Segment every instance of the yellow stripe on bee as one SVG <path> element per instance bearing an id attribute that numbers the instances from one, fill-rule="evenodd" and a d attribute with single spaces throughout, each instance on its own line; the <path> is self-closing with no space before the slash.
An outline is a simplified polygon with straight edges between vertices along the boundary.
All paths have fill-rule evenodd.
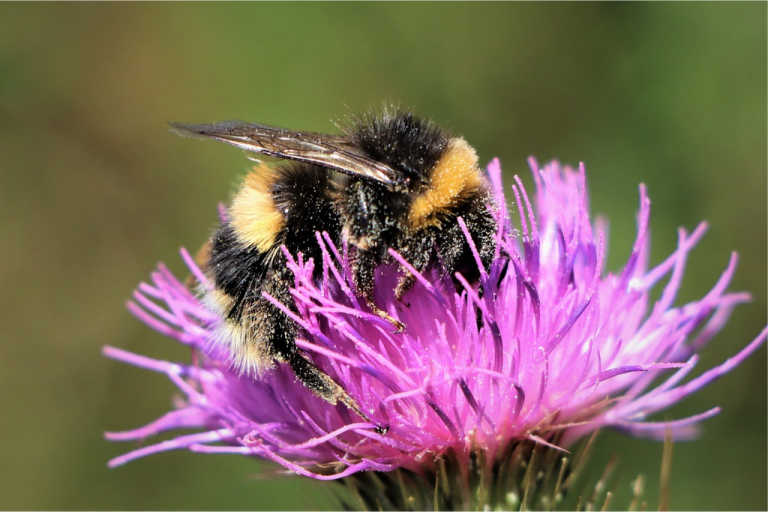
<path id="1" fill-rule="evenodd" d="M 260 252 L 267 252 L 275 244 L 277 236 L 284 227 L 285 219 L 275 206 L 271 190 L 272 185 L 276 177 L 276 172 L 266 165 L 262 164 L 253 168 L 255 170 L 246 176 L 244 185 L 235 198 L 230 208 L 231 222 L 238 237 L 247 245 L 256 246 Z"/>
<path id="2" fill-rule="evenodd" d="M 477 164 L 479 160 L 474 149 L 463 138 L 453 138 L 450 143 L 447 152 L 438 162 L 431 174 L 428 189 L 416 197 L 411 206 L 409 218 L 411 227 L 415 229 L 423 228 L 430 225 L 440 226 L 440 215 L 447 213 L 477 192 L 484 184 L 483 178 Z"/>

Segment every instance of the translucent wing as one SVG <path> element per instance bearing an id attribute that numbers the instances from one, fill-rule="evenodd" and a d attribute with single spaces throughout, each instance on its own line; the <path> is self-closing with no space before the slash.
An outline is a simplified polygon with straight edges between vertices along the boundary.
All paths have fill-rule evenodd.
<path id="1" fill-rule="evenodd" d="M 172 122 L 168 123 L 183 135 L 189 134 L 217 140 L 233 145 L 247 151 L 274 157 L 310 163 L 340 172 L 380 183 L 395 191 L 403 191 L 407 189 L 408 179 L 404 174 L 378 161 L 372 159 L 356 146 L 343 137 L 336 135 L 295 131 L 239 121 L 225 121 L 216 123 L 196 125 Z"/>

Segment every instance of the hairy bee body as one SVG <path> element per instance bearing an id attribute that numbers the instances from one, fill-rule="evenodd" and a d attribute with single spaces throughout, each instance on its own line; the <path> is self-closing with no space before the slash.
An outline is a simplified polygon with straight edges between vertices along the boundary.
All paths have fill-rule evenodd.
<path id="1" fill-rule="evenodd" d="M 225 318 L 217 333 L 221 341 L 231 349 L 235 365 L 248 373 L 258 374 L 271 365 L 273 358 L 284 363 L 299 357 L 294 341 L 297 333 L 296 325 L 261 294 L 266 293 L 286 305 L 294 304 L 289 291 L 293 284 L 293 275 L 288 269 L 281 247 L 285 246 L 292 254 L 302 253 L 306 257 L 320 261 L 320 251 L 315 236 L 317 231 L 326 231 L 337 240 L 340 232 L 338 216 L 329 198 L 330 182 L 327 170 L 303 164 L 289 164 L 271 168 L 262 165 L 249 174 L 229 210 L 228 218 L 214 234 L 211 240 L 209 260 L 202 266 L 215 288 L 206 294 L 206 303 Z"/>
<path id="2" fill-rule="evenodd" d="M 335 243 L 347 242 L 351 247 L 352 269 L 357 292 L 375 313 L 391 322 L 400 331 L 406 327 L 374 303 L 374 273 L 380 265 L 392 262 L 390 248 L 400 253 L 419 273 L 434 265 L 446 274 L 460 271 L 470 282 L 478 278 L 479 270 L 457 218 L 462 217 L 486 268 L 494 257 L 496 225 L 491 209 L 494 205 L 485 176 L 479 168 L 475 151 L 463 140 L 403 109 L 355 118 L 342 136 L 299 132 L 239 122 L 227 122 L 208 125 L 172 125 L 181 130 L 232 144 L 250 152 L 269 155 L 287 160 L 271 167 L 261 164 L 248 175 L 230 207 L 228 218 L 211 238 L 209 259 L 202 267 L 214 286 L 205 296 L 206 303 L 225 319 L 217 330 L 218 338 L 232 351 L 234 364 L 245 372 L 258 373 L 271 366 L 273 360 L 290 364 L 299 380 L 320 397 L 332 403 L 341 401 L 367 420 L 357 403 L 335 382 L 299 352 L 295 341 L 300 329 L 292 320 L 264 297 L 264 292 L 295 311 L 292 295 L 293 275 L 287 268 L 282 248 L 320 263 L 321 255 L 314 233 L 326 231 Z M 401 300 L 416 281 L 405 268 L 394 293 Z M 323 267 L 315 264 L 316 279 Z"/>

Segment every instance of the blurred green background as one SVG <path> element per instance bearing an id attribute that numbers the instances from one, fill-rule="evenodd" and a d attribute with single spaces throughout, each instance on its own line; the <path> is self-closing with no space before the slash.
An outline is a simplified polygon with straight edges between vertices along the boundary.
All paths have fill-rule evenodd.
<path id="1" fill-rule="evenodd" d="M 166 453 L 108 471 L 107 460 L 133 447 L 104 441 L 102 431 L 135 428 L 169 409 L 174 389 L 163 377 L 109 361 L 99 354 L 104 343 L 160 358 L 186 359 L 187 351 L 137 322 L 123 307 L 132 290 L 161 260 L 183 275 L 178 247 L 198 248 L 216 223 L 216 202 L 226 200 L 249 164 L 240 152 L 224 145 L 181 139 L 169 133 L 165 121 L 205 122 L 233 118 L 316 131 L 333 131 L 331 120 L 389 99 L 402 102 L 468 138 L 485 162 L 500 156 L 508 179 L 517 172 L 530 184 L 526 156 L 587 164 L 593 211 L 611 218 L 609 269 L 618 270 L 629 253 L 634 235 L 638 183 L 646 182 L 652 200 L 653 264 L 674 250 L 678 225 L 691 229 L 703 218 L 712 226 L 689 262 L 679 304 L 701 297 L 715 282 L 734 249 L 742 256 L 731 290 L 752 291 L 755 301 L 736 310 L 729 324 L 704 352 L 699 371 L 719 363 L 747 344 L 766 323 L 766 3 L 267 4 L 90 4 L 0 4 L 0 277 L 0 412 L 0 509 L 294 509 L 329 506 L 327 487 L 295 477 L 268 479 L 258 476 L 269 465 L 233 456 Z M 675 419 L 721 405 L 724 413 L 706 422 L 702 440 L 675 446 L 670 507 L 674 509 L 766 509 L 766 347 L 743 366 L 666 414 Z M 661 444 L 608 433 L 600 437 L 593 470 L 598 473 L 611 452 L 619 452 L 623 479 L 612 506 L 627 506 L 630 477 L 645 474 L 649 507 L 657 507 Z"/>

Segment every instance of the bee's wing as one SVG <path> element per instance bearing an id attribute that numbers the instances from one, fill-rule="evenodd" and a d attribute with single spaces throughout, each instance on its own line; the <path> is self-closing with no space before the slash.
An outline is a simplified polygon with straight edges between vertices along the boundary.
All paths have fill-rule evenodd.
<path id="1" fill-rule="evenodd" d="M 395 191 L 401 191 L 406 188 L 408 179 L 405 175 L 382 163 L 372 159 L 356 146 L 342 136 L 316 133 L 295 131 L 239 121 L 224 121 L 216 123 L 196 125 L 172 122 L 168 123 L 183 135 L 190 134 L 217 140 L 233 145 L 247 151 L 274 157 L 310 163 L 340 172 L 380 183 Z"/>

